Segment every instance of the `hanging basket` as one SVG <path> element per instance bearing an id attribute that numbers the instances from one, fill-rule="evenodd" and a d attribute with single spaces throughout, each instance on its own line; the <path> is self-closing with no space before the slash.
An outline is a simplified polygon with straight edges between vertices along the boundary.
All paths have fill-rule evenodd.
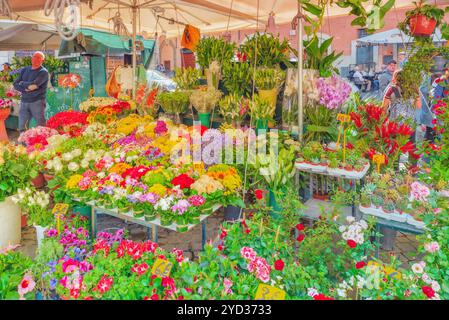
<path id="1" fill-rule="evenodd" d="M 414 36 L 427 37 L 432 35 L 436 27 L 437 22 L 434 18 L 429 18 L 423 15 L 415 15 L 409 19 L 409 25 L 410 33 Z"/>

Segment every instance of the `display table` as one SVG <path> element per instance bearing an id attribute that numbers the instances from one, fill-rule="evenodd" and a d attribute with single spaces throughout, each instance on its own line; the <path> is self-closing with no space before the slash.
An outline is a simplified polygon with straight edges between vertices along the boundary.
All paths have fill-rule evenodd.
<path id="1" fill-rule="evenodd" d="M 398 231 L 405 233 L 418 235 L 424 233 L 426 229 L 424 223 L 413 219 L 414 218 L 406 214 L 400 215 L 395 218 L 396 214 L 384 214 L 381 210 L 373 208 L 367 208 L 359 206 L 359 209 L 362 214 L 362 220 L 365 214 L 367 215 L 376 217 L 376 257 L 379 257 L 380 245 L 380 228 L 383 227 L 389 228 L 393 230 Z M 399 216 L 404 216 L 402 218 Z"/>
<path id="2" fill-rule="evenodd" d="M 351 171 L 334 168 L 330 168 L 326 166 L 318 165 L 313 165 L 301 162 L 296 162 L 295 167 L 298 171 L 310 174 L 309 175 L 309 187 L 310 195 L 313 196 L 313 181 L 314 175 L 318 175 L 340 179 L 350 180 L 353 182 L 351 187 L 355 190 L 356 188 L 356 182 L 360 181 L 363 187 L 363 179 L 366 175 L 370 167 L 369 163 L 365 166 L 363 170 L 359 172 L 355 171 Z M 312 207 L 311 209 L 306 211 L 311 213 L 310 218 L 315 219 L 317 215 L 313 214 L 312 215 L 313 209 Z M 353 202 L 352 209 L 352 216 L 356 216 L 355 210 L 356 211 L 355 205 Z M 327 181 L 326 183 L 326 189 L 327 187 Z M 310 200 L 305 203 L 307 204 Z"/>
<path id="3" fill-rule="evenodd" d="M 172 231 L 177 232 L 177 225 L 178 224 L 174 223 L 168 226 L 162 226 L 159 218 L 152 221 L 145 221 L 145 218 L 135 218 L 132 212 L 122 213 L 118 212 L 118 209 L 108 209 L 101 207 L 96 206 L 94 201 L 90 201 L 85 204 L 91 206 L 91 222 L 92 234 L 95 235 L 97 234 L 97 214 L 103 214 L 115 217 L 125 221 L 141 225 L 148 229 L 148 239 L 150 239 L 154 242 L 158 243 L 158 232 L 159 227 L 167 229 Z M 211 216 L 216 211 L 222 207 L 218 204 L 212 207 L 210 214 L 204 214 L 200 216 L 200 220 L 202 227 L 202 248 L 204 249 L 205 244 L 207 235 L 206 232 L 206 222 L 207 218 Z M 191 230 L 198 225 L 190 224 L 189 223 L 187 232 L 191 231 Z"/>

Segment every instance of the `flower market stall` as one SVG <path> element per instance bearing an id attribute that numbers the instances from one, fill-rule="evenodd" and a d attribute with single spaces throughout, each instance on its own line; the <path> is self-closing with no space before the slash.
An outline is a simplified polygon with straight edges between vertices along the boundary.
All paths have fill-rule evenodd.
<path id="1" fill-rule="evenodd" d="M 132 94 L 108 83 L 108 97 L 91 97 L 80 103 L 79 110 L 65 110 L 50 116 L 45 125 L 23 131 L 16 141 L 0 143 L 0 299 L 65 300 L 449 300 L 449 232 L 449 104 L 448 77 L 437 77 L 435 93 L 426 100 L 433 115 L 431 139 L 418 138 L 419 124 L 405 112 L 396 118 L 384 103 L 355 94 L 346 80 L 338 75 L 335 64 L 341 54 L 329 49 L 333 37 L 320 42 L 317 33 L 329 2 L 300 1 L 295 27 L 299 27 L 300 53 L 287 42 L 268 32 L 256 32 L 240 45 L 218 37 L 202 37 L 194 47 L 199 68 L 178 68 L 175 73 L 176 91 L 136 82 Z M 398 80 L 410 105 L 423 95 L 412 89 L 430 74 L 432 56 L 449 57 L 448 47 L 436 47 L 429 39 L 409 26 L 410 16 L 420 15 L 434 20 L 447 30 L 437 7 L 421 3 L 407 13 L 404 27 L 417 42 Z M 372 15 L 392 9 L 395 1 L 376 1 L 370 10 L 354 2 L 344 1 L 338 5 L 351 10 L 352 23 L 372 30 L 379 29 Z M 413 235 L 413 258 L 405 261 L 389 247 L 397 231 Z M 31 257 L 23 251 L 22 231 L 31 232 L 35 241 Z M 224 8 L 207 1 L 181 1 L 184 5 L 191 3 L 216 12 Z M 60 77 L 60 85 L 71 89 L 80 82 L 76 75 Z M 130 7 L 135 39 L 137 9 L 148 4 L 135 1 Z M 227 16 L 257 20 L 231 6 Z M 131 37 L 122 23 L 116 31 L 123 37 Z M 11 107 L 5 95 L 2 110 Z M 28 226 L 21 231 L 22 214 Z M 296 69 L 291 57 L 295 55 L 299 65 Z M 309 38 L 302 40 L 303 25 Z M 196 29 L 185 27 L 191 37 Z M 113 1 L 104 1 L 105 9 Z"/>

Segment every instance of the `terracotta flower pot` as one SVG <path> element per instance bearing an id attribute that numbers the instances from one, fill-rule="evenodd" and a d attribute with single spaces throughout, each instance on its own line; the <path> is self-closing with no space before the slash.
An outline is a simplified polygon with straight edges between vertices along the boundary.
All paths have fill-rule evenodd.
<path id="1" fill-rule="evenodd" d="M 434 18 L 429 18 L 423 15 L 415 15 L 409 19 L 409 25 L 410 31 L 413 36 L 421 36 L 423 37 L 432 35 L 436 27 L 437 22 Z"/>
<path id="2" fill-rule="evenodd" d="M 10 108 L 1 108 L 0 111 L 0 141 L 9 141 L 4 121 L 9 117 L 10 113 Z"/>

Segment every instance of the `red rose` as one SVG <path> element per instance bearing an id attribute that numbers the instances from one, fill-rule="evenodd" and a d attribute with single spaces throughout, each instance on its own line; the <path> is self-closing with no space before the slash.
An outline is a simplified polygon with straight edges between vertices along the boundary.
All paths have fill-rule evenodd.
<path id="1" fill-rule="evenodd" d="M 224 239 L 227 235 L 227 232 L 224 230 L 222 230 L 220 237 L 220 239 Z"/>
<path id="2" fill-rule="evenodd" d="M 217 247 L 219 251 L 223 251 L 224 250 L 224 246 L 222 245 L 218 245 Z"/>
<path id="3" fill-rule="evenodd" d="M 263 191 L 264 190 L 256 189 L 254 193 L 256 197 L 258 200 L 262 200 L 263 198 Z"/>
<path id="4" fill-rule="evenodd" d="M 360 261 L 356 263 L 356 269 L 361 269 L 366 266 L 366 263 L 364 261 Z"/>
<path id="5" fill-rule="evenodd" d="M 304 234 L 300 234 L 297 238 L 296 240 L 299 242 L 302 242 L 304 240 L 305 236 Z"/>
<path id="6" fill-rule="evenodd" d="M 427 286 L 423 286 L 422 288 L 422 292 L 430 299 L 434 297 L 435 296 L 435 292 L 431 287 Z"/>
<path id="7" fill-rule="evenodd" d="M 355 248 L 357 247 L 357 243 L 353 240 L 351 239 L 347 241 L 348 246 L 351 248 Z"/>
<path id="8" fill-rule="evenodd" d="M 301 223 L 296 225 L 296 229 L 300 232 L 304 230 L 305 228 L 303 224 Z"/>
<path id="9" fill-rule="evenodd" d="M 245 233 L 248 234 L 250 233 L 250 229 L 246 228 L 248 229 L 245 229 Z"/>
<path id="10" fill-rule="evenodd" d="M 153 294 L 151 297 L 151 300 L 159 300 L 159 296 L 157 294 Z"/>
<path id="11" fill-rule="evenodd" d="M 281 259 L 277 259 L 279 260 L 276 260 L 274 264 L 274 268 L 279 271 L 282 271 L 284 267 L 284 263 Z"/>
<path id="12" fill-rule="evenodd" d="M 171 181 L 172 185 L 181 187 L 179 188 L 181 189 L 188 189 L 193 184 L 195 180 L 191 178 L 186 174 L 182 174 L 176 177 Z"/>

